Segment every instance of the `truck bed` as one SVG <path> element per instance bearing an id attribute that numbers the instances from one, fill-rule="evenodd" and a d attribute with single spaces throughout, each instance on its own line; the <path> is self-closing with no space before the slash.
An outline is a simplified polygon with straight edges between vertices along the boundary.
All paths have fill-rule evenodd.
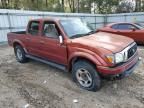
<path id="1" fill-rule="evenodd" d="M 18 40 L 23 41 L 25 36 L 27 35 L 26 32 L 27 31 L 19 31 L 17 32 L 11 32 L 7 34 L 8 41 L 9 45 L 13 46 L 12 45 L 12 44 L 14 40 Z"/>
<path id="2" fill-rule="evenodd" d="M 26 34 L 26 31 L 20 31 L 16 32 L 11 32 L 9 33 L 20 34 Z"/>

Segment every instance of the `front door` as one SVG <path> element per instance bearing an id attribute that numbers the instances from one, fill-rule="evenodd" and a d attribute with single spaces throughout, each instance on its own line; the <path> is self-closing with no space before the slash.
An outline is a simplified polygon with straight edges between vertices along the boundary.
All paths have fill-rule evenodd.
<path id="1" fill-rule="evenodd" d="M 57 24 L 56 26 L 55 22 L 45 21 L 47 22 L 44 22 L 42 34 L 40 41 L 40 48 L 42 49 L 38 49 L 42 51 L 42 57 L 46 59 L 57 63 L 60 64 L 66 65 L 67 63 L 67 49 L 65 45 L 61 44 L 60 43 L 59 39 L 59 35 L 61 35 L 60 29 L 59 31 Z"/>

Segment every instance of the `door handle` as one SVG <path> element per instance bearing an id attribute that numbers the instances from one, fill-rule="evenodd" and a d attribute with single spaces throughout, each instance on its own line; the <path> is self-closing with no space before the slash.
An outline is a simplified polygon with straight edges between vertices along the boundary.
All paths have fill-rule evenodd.
<path id="1" fill-rule="evenodd" d="M 63 44 L 58 43 L 60 44 L 56 44 L 58 45 L 56 46 L 65 47 L 67 46 Z"/>
<path id="2" fill-rule="evenodd" d="M 45 42 L 44 41 L 40 41 L 40 44 L 44 44 Z"/>

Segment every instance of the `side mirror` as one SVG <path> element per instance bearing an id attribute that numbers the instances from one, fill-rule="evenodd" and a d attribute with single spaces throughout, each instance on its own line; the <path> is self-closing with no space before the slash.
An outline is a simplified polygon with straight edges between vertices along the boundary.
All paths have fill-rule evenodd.
<path id="1" fill-rule="evenodd" d="M 63 42 L 63 38 L 60 34 L 59 39 L 60 44 L 64 43 Z"/>
<path id="2" fill-rule="evenodd" d="M 129 28 L 133 31 L 136 31 L 136 28 L 135 27 L 131 27 Z"/>

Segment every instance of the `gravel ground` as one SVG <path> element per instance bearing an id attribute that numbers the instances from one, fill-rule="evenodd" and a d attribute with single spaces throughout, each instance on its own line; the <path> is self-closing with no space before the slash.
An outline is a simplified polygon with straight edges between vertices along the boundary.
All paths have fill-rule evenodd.
<path id="1" fill-rule="evenodd" d="M 37 62 L 32 60 L 25 64 L 21 64 L 16 61 L 13 53 L 13 49 L 5 45 L 0 47 L 0 108 L 144 108 L 144 50 L 143 46 L 139 47 L 139 54 L 142 58 L 142 60 L 137 68 L 133 74 L 128 77 L 121 80 L 109 81 L 103 80 L 103 86 L 101 90 L 97 92 L 91 92 L 84 90 L 80 88 L 73 82 L 71 77 L 71 73 L 67 73 L 54 68 L 42 63 Z"/>

